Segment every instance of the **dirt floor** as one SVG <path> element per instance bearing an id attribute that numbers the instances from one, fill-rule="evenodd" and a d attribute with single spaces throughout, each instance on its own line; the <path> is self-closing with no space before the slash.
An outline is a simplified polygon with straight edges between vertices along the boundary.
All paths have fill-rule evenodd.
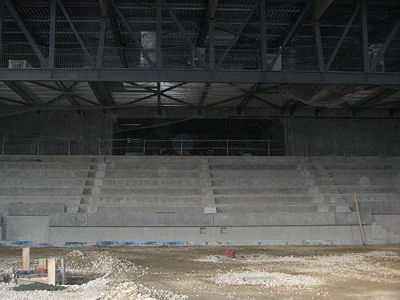
<path id="1" fill-rule="evenodd" d="M 135 247 L 47 248 L 31 248 L 33 266 L 37 263 L 37 258 L 53 256 L 66 258 L 67 275 L 86 275 L 83 283 L 73 282 L 64 289 L 53 291 L 41 290 L 17 291 L 15 284 L 0 281 L 0 299 L 164 299 L 356 299 L 400 299 L 400 245 L 394 246 L 346 247 L 330 246 L 296 246 L 230 247 L 239 255 L 238 259 L 228 259 L 224 257 L 224 251 L 228 247 L 176 247 L 166 248 Z M 21 249 L 0 247 L 0 280 L 14 267 L 20 268 L 21 262 Z"/>

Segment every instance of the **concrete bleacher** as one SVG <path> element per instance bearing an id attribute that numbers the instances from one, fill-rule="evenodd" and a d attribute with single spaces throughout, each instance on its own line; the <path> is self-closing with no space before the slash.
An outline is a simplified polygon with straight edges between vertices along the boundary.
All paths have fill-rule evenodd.
<path id="1" fill-rule="evenodd" d="M 357 192 L 361 215 L 367 240 L 385 241 L 387 228 L 393 240 L 400 239 L 399 217 L 400 213 L 400 157 L 247 157 L 99 156 L 0 156 L 0 210 L 2 217 L 2 237 L 8 240 L 63 241 L 144 241 L 167 240 L 220 242 L 258 240 L 294 243 L 310 240 L 322 240 L 337 243 L 359 240 L 360 236 L 354 205 L 353 192 Z"/>

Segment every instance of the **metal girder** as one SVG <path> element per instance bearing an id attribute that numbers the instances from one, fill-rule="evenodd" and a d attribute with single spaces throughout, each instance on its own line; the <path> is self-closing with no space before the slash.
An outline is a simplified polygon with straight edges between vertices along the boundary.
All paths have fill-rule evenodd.
<path id="1" fill-rule="evenodd" d="M 162 5 L 161 0 L 157 0 L 156 20 L 156 46 L 157 50 L 156 57 L 156 61 L 157 69 L 162 69 Z M 161 115 L 161 110 L 160 113 Z"/>
<path id="2" fill-rule="evenodd" d="M 172 10 L 170 6 L 168 4 L 166 0 L 162 0 L 162 1 L 168 12 L 171 17 L 181 33 L 182 33 L 185 39 L 188 43 L 193 51 L 199 59 L 202 65 L 205 67 L 205 63 L 203 58 L 199 53 L 198 49 L 197 48 L 193 43 L 193 42 L 190 38 L 185 30 L 177 18 L 175 14 Z"/>
<path id="3" fill-rule="evenodd" d="M 103 15 L 108 17 L 110 24 L 112 35 L 117 47 L 119 48 L 118 51 L 118 55 L 120 59 L 122 67 L 128 67 L 128 62 L 125 51 L 124 50 L 125 46 L 124 42 L 122 38 L 121 32 L 116 13 L 113 7 L 108 0 L 100 0 L 100 5 Z"/>
<path id="4" fill-rule="evenodd" d="M 325 70 L 325 65 L 323 51 L 321 35 L 320 24 L 320 23 L 315 16 L 313 21 L 314 29 L 314 30 L 316 45 L 317 56 L 319 71 L 321 71 L 321 72 Z"/>
<path id="5" fill-rule="evenodd" d="M 163 96 L 172 100 L 179 103 L 184 104 L 188 106 L 190 106 L 194 108 L 197 108 L 197 106 L 193 104 L 177 98 L 166 94 L 163 94 L 165 93 L 161 91 L 161 95 L 163 95 Z"/>
<path id="6" fill-rule="evenodd" d="M 105 17 L 101 18 L 100 27 L 99 37 L 98 46 L 96 57 L 96 67 L 98 68 L 102 68 L 103 64 L 103 57 L 105 40 L 106 28 L 107 23 Z"/>
<path id="7" fill-rule="evenodd" d="M 161 94 L 161 86 L 160 82 L 157 82 L 157 115 L 159 115 L 159 117 L 162 113 L 162 109 Z"/>
<path id="8" fill-rule="evenodd" d="M 226 57 L 230 52 L 233 47 L 235 47 L 235 46 L 239 39 L 243 31 L 249 22 L 257 8 L 259 7 L 258 2 L 256 2 L 256 3 L 251 11 L 248 15 L 245 20 L 241 25 L 234 38 L 231 43 L 225 51 L 220 59 L 217 64 L 216 68 L 218 69 L 221 65 L 225 59 Z"/>
<path id="9" fill-rule="evenodd" d="M 266 71 L 268 68 L 268 58 L 267 54 L 268 50 L 267 40 L 266 27 L 266 7 L 265 0 L 261 0 L 260 3 L 260 27 L 261 37 L 260 35 L 261 41 L 261 67 L 262 71 Z"/>
<path id="10" fill-rule="evenodd" d="M 355 72 L 326 72 L 304 71 L 253 71 L 233 70 L 229 71 L 223 70 L 157 70 L 135 69 L 25 69 L 0 69 L 0 80 L 25 81 L 113 81 L 140 82 L 189 82 L 252 83 L 257 82 L 275 84 L 284 83 L 335 84 L 351 84 L 362 85 L 366 84 L 387 85 L 398 85 L 398 81 L 400 73 L 392 72 L 373 73 Z"/>
<path id="11" fill-rule="evenodd" d="M 119 18 L 122 22 L 122 23 L 128 31 L 131 36 L 135 42 L 136 46 L 141 50 L 145 59 L 150 66 L 153 66 L 154 63 L 149 56 L 147 50 L 143 48 L 143 46 L 132 28 L 130 24 L 123 15 L 119 8 L 118 7 L 115 3 L 114 0 L 109 0 L 115 12 Z"/>
<path id="12" fill-rule="evenodd" d="M 237 114 L 240 115 L 241 115 L 243 110 L 249 103 L 254 97 L 255 96 L 254 94 L 255 90 L 261 85 L 259 83 L 255 84 L 251 87 L 250 91 L 249 92 L 248 90 L 245 96 L 241 102 L 237 107 Z"/>
<path id="13" fill-rule="evenodd" d="M 332 0 L 315 0 L 315 14 L 316 20 L 319 20 L 320 18 L 327 9 L 331 4 L 334 1 Z"/>
<path id="14" fill-rule="evenodd" d="M 380 88 L 379 88 L 375 91 L 369 95 L 360 100 L 356 105 L 357 107 L 366 106 L 371 106 L 376 103 L 383 100 L 388 97 L 398 92 L 397 90 L 384 87 Z"/>
<path id="15" fill-rule="evenodd" d="M 204 47 L 208 31 L 209 31 L 209 22 L 214 19 L 215 14 L 218 3 L 218 0 L 204 0 L 206 9 L 204 11 L 202 15 L 199 32 L 197 39 L 196 44 L 199 47 Z"/>
<path id="16" fill-rule="evenodd" d="M 49 48 L 49 68 L 54 68 L 55 66 L 55 44 L 56 24 L 56 11 L 57 5 L 56 0 L 51 0 L 50 5 L 50 32 L 49 37 L 50 35 Z"/>
<path id="17" fill-rule="evenodd" d="M 94 67 L 94 65 L 91 57 L 90 54 L 87 49 L 85 44 L 84 43 L 71 18 L 64 6 L 62 0 L 57 0 L 57 3 L 62 12 L 67 20 L 69 25 L 74 33 L 74 34 L 80 45 L 87 59 L 90 66 L 93 67 Z"/>
<path id="18" fill-rule="evenodd" d="M 368 32 L 367 11 L 367 5 L 366 0 L 361 0 L 361 9 L 362 33 L 362 38 L 363 62 L 364 70 L 365 72 L 369 72 L 369 53 Z"/>
<path id="19" fill-rule="evenodd" d="M 374 71 L 378 63 L 382 60 L 385 53 L 388 47 L 389 46 L 400 27 L 400 18 L 399 18 L 394 25 L 384 43 L 382 46 L 373 62 L 371 63 L 370 70 L 373 71 Z"/>
<path id="20" fill-rule="evenodd" d="M 26 102 L 26 104 L 31 105 L 38 104 L 39 102 L 34 95 L 22 82 L 10 81 L 3 81 L 5 85 L 9 88 Z"/>
<path id="21" fill-rule="evenodd" d="M 299 25 L 300 25 L 309 12 L 309 9 L 311 5 L 311 1 L 308 1 L 305 6 L 286 36 L 284 40 L 279 48 L 278 52 L 276 54 L 269 65 L 269 67 L 270 71 L 278 58 L 282 53 L 286 46 L 292 38 Z"/>
<path id="22" fill-rule="evenodd" d="M 4 34 L 4 10 L 5 4 L 4 0 L 0 0 L 0 45 L 3 45 L 4 41 L 3 42 Z"/>
<path id="23" fill-rule="evenodd" d="M 360 10 L 360 5 L 358 4 L 351 17 L 346 25 L 346 26 L 335 48 L 330 57 L 326 66 L 326 71 L 330 71 L 329 70 L 332 64 L 335 59 L 338 52 L 343 43 L 345 38 L 351 27 L 353 23 L 355 18 L 359 12 Z"/>
<path id="24" fill-rule="evenodd" d="M 275 108 L 280 110 L 281 108 L 275 104 L 257 95 L 259 93 L 265 92 L 276 88 L 275 86 L 271 87 L 261 88 L 261 84 L 259 83 L 258 83 L 253 87 L 257 88 L 253 91 L 249 91 L 242 88 L 233 83 L 231 83 L 229 84 L 237 88 L 243 92 L 246 93 L 244 94 L 253 97 L 251 98 L 249 98 L 247 102 L 244 106 L 246 106 L 253 98 L 264 103 Z"/>
<path id="25" fill-rule="evenodd" d="M 206 82 L 202 92 L 198 106 L 198 114 L 201 115 L 202 113 L 203 106 L 207 97 L 209 90 L 211 86 L 211 84 L 210 82 Z"/>
<path id="26" fill-rule="evenodd" d="M 104 82 L 88 82 L 88 83 L 96 98 L 99 103 L 106 106 L 114 105 L 114 103 L 112 95 L 109 89 L 105 86 Z"/>
<path id="27" fill-rule="evenodd" d="M 47 59 L 45 57 L 42 52 L 39 48 L 38 44 L 32 34 L 28 29 L 21 17 L 16 9 L 13 4 L 14 1 L 10 0 L 4 0 L 8 10 L 11 14 L 13 18 L 29 43 L 36 55 L 40 61 L 40 62 L 43 67 L 47 67 L 48 65 Z"/>

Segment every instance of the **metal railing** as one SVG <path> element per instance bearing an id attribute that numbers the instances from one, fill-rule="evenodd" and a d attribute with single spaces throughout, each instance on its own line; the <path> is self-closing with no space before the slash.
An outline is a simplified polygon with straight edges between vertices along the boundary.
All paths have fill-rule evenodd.
<path id="1" fill-rule="evenodd" d="M 114 139 L 99 137 L 93 137 L 77 139 L 53 138 L 45 137 L 7 138 L 3 136 L 1 139 L 1 145 L 0 154 L 5 155 L 181 155 L 223 155 L 227 156 L 242 155 L 270 156 L 275 155 L 284 155 L 285 149 L 283 141 L 269 140 L 236 140 L 230 139 L 216 140 L 208 139 L 200 140 L 178 139 L 134 139 L 130 138 L 122 139 Z"/>

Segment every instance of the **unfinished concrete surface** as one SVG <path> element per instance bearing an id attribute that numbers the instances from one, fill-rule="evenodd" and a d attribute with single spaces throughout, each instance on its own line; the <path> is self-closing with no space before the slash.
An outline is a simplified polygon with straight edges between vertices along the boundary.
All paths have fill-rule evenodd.
<path id="1" fill-rule="evenodd" d="M 338 244 L 360 241 L 357 218 L 354 206 L 353 192 L 357 192 L 361 217 L 367 241 L 374 243 L 400 242 L 400 233 L 396 221 L 400 213 L 400 157 L 223 157 L 119 156 L 1 156 L 0 206 L 4 240 L 66 242 L 71 241 L 90 242 L 107 241 L 126 242 L 175 241 L 184 242 L 197 241 L 212 244 L 230 243 L 237 244 L 251 242 L 261 244 L 275 243 L 282 244 L 305 244 L 309 243 Z"/>
<path id="2" fill-rule="evenodd" d="M 55 291 L 15 291 L 12 284 L 0 282 L 0 299 L 168 299 L 391 299 L 400 299 L 400 246 L 369 246 L 365 247 L 311 246 L 232 247 L 239 259 L 224 258 L 225 247 L 117 247 L 103 248 L 96 247 L 82 248 L 31 248 L 33 268 L 40 257 L 65 257 L 66 270 L 67 274 L 85 274 L 91 280 L 81 285 L 66 285 L 66 289 Z M 0 274 L 5 274 L 20 258 L 21 249 L 7 247 L 0 247 Z"/>

